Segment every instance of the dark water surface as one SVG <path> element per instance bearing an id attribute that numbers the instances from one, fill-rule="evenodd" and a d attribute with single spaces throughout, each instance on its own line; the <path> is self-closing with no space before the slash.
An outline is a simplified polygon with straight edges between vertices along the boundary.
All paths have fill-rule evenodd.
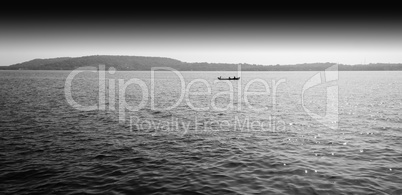
<path id="1" fill-rule="evenodd" d="M 240 81 L 217 82 L 217 76 L 237 76 L 237 72 L 182 72 L 184 84 L 174 72 L 155 72 L 153 81 L 150 72 L 117 72 L 113 74 L 106 72 L 105 88 L 99 86 L 98 75 L 94 73 L 80 73 L 72 80 L 66 79 L 70 71 L 0 71 L 0 194 L 217 194 L 402 194 L 402 72 L 339 72 L 339 102 L 338 107 L 339 121 L 332 121 L 337 128 L 330 128 L 316 120 L 306 112 L 305 108 L 321 116 L 326 115 L 326 85 L 317 86 L 302 93 L 303 86 L 316 72 L 242 72 Z M 105 94 L 104 108 L 87 111 L 78 110 L 67 102 L 65 86 L 71 80 L 71 93 L 74 101 L 83 106 L 99 105 L 99 91 Z M 262 81 L 247 85 L 253 79 L 265 80 L 268 85 L 269 95 L 249 95 L 247 99 L 238 90 L 260 92 L 266 89 Z M 122 94 L 123 83 L 133 79 L 134 84 L 127 85 Z M 191 93 L 181 95 L 182 83 Z M 169 110 L 152 109 L 152 99 L 156 108 L 174 107 Z M 123 101 L 127 103 L 128 109 L 124 109 Z M 201 95 L 194 92 L 204 92 L 208 95 Z M 146 89 L 142 88 L 138 83 L 143 83 Z M 207 83 L 212 90 L 208 93 Z M 305 100 L 303 108 L 301 98 Z"/>

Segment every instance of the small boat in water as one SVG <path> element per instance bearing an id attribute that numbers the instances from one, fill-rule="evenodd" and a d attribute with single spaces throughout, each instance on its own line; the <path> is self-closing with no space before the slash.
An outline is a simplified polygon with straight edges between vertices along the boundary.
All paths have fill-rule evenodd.
<path id="1" fill-rule="evenodd" d="M 232 78 L 233 77 L 223 78 L 221 76 L 217 78 L 220 80 L 238 80 L 241 78 L 239 77 L 235 77 L 235 76 Z"/>

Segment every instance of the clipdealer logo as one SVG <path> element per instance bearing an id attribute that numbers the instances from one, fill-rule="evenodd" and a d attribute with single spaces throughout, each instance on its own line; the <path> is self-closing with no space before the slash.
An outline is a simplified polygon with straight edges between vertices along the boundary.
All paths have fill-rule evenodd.
<path id="1" fill-rule="evenodd" d="M 338 84 L 339 74 L 338 69 L 338 65 L 333 65 L 322 72 L 318 73 L 313 76 L 303 85 L 301 99 L 303 108 L 306 113 L 314 119 L 324 125 L 332 129 L 337 129 L 338 127 L 339 116 L 338 105 L 339 97 Z M 326 89 L 326 106 L 325 115 L 323 116 L 317 114 L 308 109 L 305 104 L 305 100 L 304 96 L 306 91 L 307 90 L 320 85 L 330 85 Z"/>
<path id="2" fill-rule="evenodd" d="M 259 112 L 264 111 L 265 108 L 252 106 L 248 97 L 256 95 L 272 98 L 272 110 L 276 110 L 278 87 L 287 81 L 283 78 L 277 80 L 272 80 L 270 85 L 266 80 L 258 78 L 250 80 L 245 84 L 243 89 L 242 79 L 235 82 L 231 82 L 226 80 L 214 80 L 211 85 L 226 84 L 230 90 L 224 91 L 219 91 L 213 95 L 210 81 L 198 78 L 190 81 L 187 85 L 183 76 L 179 71 L 169 67 L 153 67 L 151 70 L 151 81 L 148 88 L 147 84 L 142 80 L 137 78 L 123 79 L 106 79 L 106 74 L 113 75 L 116 73 L 116 68 L 110 67 L 106 72 L 105 65 L 99 65 L 99 69 L 91 66 L 81 67 L 72 71 L 66 79 L 64 90 L 66 99 L 69 105 L 78 110 L 83 111 L 90 111 L 97 110 L 104 111 L 107 109 L 118 112 L 119 123 L 124 124 L 126 121 L 126 110 L 134 112 L 138 111 L 144 108 L 149 108 L 155 111 L 166 111 L 171 110 L 179 106 L 184 100 L 188 107 L 195 111 L 222 111 L 233 110 L 242 111 L 242 104 L 252 111 Z M 332 129 L 338 129 L 338 65 L 329 67 L 324 71 L 316 74 L 310 78 L 304 83 L 301 93 L 301 102 L 303 110 L 311 117 L 322 124 Z M 180 96 L 173 105 L 166 107 L 156 107 L 155 102 L 155 72 L 160 70 L 169 71 L 175 74 L 180 82 Z M 74 100 L 72 92 L 72 83 L 76 76 L 84 72 L 88 72 L 98 74 L 98 104 L 87 106 L 81 105 Z M 319 115 L 308 109 L 305 100 L 305 94 L 307 90 L 314 90 L 315 86 L 325 85 L 331 85 L 326 88 L 326 110 L 324 116 Z M 126 89 L 133 84 L 139 87 L 141 95 L 140 101 L 136 101 L 135 105 L 126 101 Z M 210 97 L 209 106 L 199 107 L 195 106 L 190 100 L 190 96 L 194 97 L 205 96 Z M 220 107 L 216 104 L 216 100 L 221 97 L 227 97 L 228 101 L 226 107 Z M 257 83 L 264 87 L 264 91 L 250 91 L 250 86 Z M 190 91 L 194 84 L 203 85 L 204 91 Z M 130 124 L 137 124 L 138 118 L 130 116 Z M 241 77 L 241 67 L 239 64 L 237 73 L 237 77 Z M 237 94 L 234 91 L 233 83 L 237 84 Z M 236 107 L 234 106 L 235 100 L 234 95 L 237 95 Z M 118 98 L 118 108 L 116 108 L 116 98 Z M 105 98 L 108 93 L 108 100 Z M 118 92 L 116 95 L 116 85 Z M 251 123 L 256 124 L 256 120 Z M 108 86 L 108 91 L 105 87 Z M 147 104 L 150 100 L 150 105 Z"/>

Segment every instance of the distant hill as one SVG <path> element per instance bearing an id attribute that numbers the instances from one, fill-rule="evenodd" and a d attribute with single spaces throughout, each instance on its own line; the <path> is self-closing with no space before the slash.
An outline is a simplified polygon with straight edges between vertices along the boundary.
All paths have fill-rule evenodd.
<path id="1" fill-rule="evenodd" d="M 36 69 L 36 68 L 40 69 L 40 67 L 44 65 L 49 64 L 60 62 L 71 58 L 67 57 L 60 57 L 60 58 L 42 59 L 36 59 L 29 61 L 9 66 L 10 69 Z"/>
<path id="2" fill-rule="evenodd" d="M 73 70 L 80 67 L 87 66 L 97 66 L 100 64 L 106 65 L 106 68 L 113 67 L 119 70 L 150 70 L 151 67 L 156 66 L 160 66 L 179 67 L 184 63 L 170 58 L 154 57 L 128 56 L 117 56 L 99 55 L 95 55 L 91 56 L 75 57 L 74 58 L 68 57 L 45 59 L 36 59 L 29 61 L 13 65 L 6 67 L 0 67 L 0 68 L 7 69 L 16 70 L 20 69 L 27 70 Z"/>
<path id="3" fill-rule="evenodd" d="M 94 56 L 72 57 L 65 57 L 46 59 L 37 59 L 8 66 L 0 66 L 0 70 L 73 70 L 80 67 L 87 66 L 97 66 L 102 63 L 106 68 L 113 67 L 117 70 L 151 70 L 152 67 L 170 67 L 180 71 L 236 71 L 239 64 L 219 63 L 208 63 L 204 62 L 194 63 L 189 63 L 169 58 L 161 57 L 128 56 L 103 55 L 92 55 Z M 242 71 L 322 71 L 336 63 L 304 63 L 306 64 L 286 65 L 263 65 L 241 64 Z M 339 64 L 338 69 L 342 71 L 402 71 L 402 64 L 378 63 L 379 64 L 357 65 L 347 65 Z"/>

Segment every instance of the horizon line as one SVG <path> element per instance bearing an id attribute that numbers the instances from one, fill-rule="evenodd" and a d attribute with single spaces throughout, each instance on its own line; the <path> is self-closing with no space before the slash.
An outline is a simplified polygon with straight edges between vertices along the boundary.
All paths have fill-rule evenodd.
<path id="1" fill-rule="evenodd" d="M 100 54 L 92 54 L 94 55 L 73 56 L 65 56 L 46 58 L 36 58 L 29 60 L 16 63 L 9 65 L 0 65 L 0 67 L 7 67 L 23 63 L 28 62 L 35 60 L 45 60 L 49 59 L 66 58 L 79 58 L 86 57 L 103 56 L 124 57 L 139 57 L 160 58 L 165 58 L 179 61 L 183 63 L 189 63 L 187 64 L 196 63 L 218 64 L 229 64 L 238 65 L 245 64 L 243 65 L 263 66 L 290 66 L 294 65 L 313 64 L 331 64 L 346 65 L 350 66 L 359 65 L 380 64 L 402 64 L 402 62 L 378 62 L 362 63 L 350 64 L 335 62 L 328 62 L 330 61 L 324 62 L 305 62 L 286 64 L 259 64 L 244 62 L 231 63 L 229 62 L 218 62 L 196 61 L 191 62 L 187 61 L 182 61 L 182 60 L 170 57 L 162 56 L 156 56 L 134 55 L 120 55 Z"/>

